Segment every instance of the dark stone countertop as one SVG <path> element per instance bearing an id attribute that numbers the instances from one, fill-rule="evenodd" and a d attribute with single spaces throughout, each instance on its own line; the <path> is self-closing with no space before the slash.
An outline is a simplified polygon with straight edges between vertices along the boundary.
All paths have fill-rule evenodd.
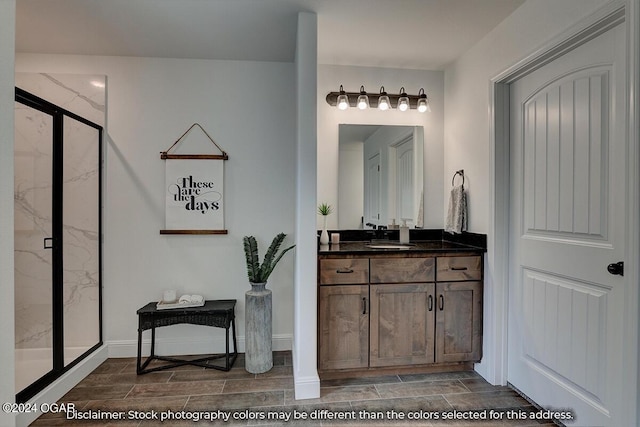
<path id="1" fill-rule="evenodd" d="M 336 232 L 340 234 L 340 245 L 318 245 L 318 255 L 376 254 L 427 253 L 451 253 L 466 252 L 478 254 L 484 254 L 487 250 L 486 235 L 466 232 L 459 234 L 450 234 L 441 229 L 410 229 L 410 245 L 406 248 L 399 249 L 395 248 L 388 249 L 372 248 L 366 245 L 377 244 L 399 244 L 399 230 L 329 230 L 329 235 Z"/>
<path id="2" fill-rule="evenodd" d="M 403 248 L 373 248 L 369 245 L 386 245 L 384 244 L 399 245 L 398 241 L 374 241 L 373 243 L 368 241 L 362 241 L 358 242 L 350 241 L 332 245 L 319 245 L 318 255 L 353 254 L 365 254 L 369 255 L 373 254 L 406 253 L 441 253 L 446 252 L 450 253 L 465 252 L 481 254 L 487 251 L 485 248 L 454 242 L 443 240 L 436 240 L 434 241 L 420 241 L 412 242 Z"/>

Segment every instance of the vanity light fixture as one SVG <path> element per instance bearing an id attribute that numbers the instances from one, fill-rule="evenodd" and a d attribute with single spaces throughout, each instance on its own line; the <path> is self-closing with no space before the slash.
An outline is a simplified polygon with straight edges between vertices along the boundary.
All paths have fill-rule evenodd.
<path id="1" fill-rule="evenodd" d="M 424 92 L 425 91 L 422 87 L 419 91 L 419 97 L 417 101 L 417 110 L 420 112 L 431 112 L 431 110 L 427 96 Z"/>
<path id="2" fill-rule="evenodd" d="M 345 110 L 349 108 L 349 101 L 348 97 L 345 92 L 342 85 L 340 85 L 340 89 L 339 94 L 337 100 L 337 105 L 340 110 Z"/>
<path id="3" fill-rule="evenodd" d="M 360 86 L 360 94 L 358 97 L 357 102 L 357 106 L 360 110 L 364 110 L 368 108 L 369 108 L 369 99 L 367 94 L 365 90 L 364 91 L 364 86 Z"/>
<path id="4" fill-rule="evenodd" d="M 381 86 L 380 93 L 380 95 L 378 99 L 378 109 L 382 110 L 383 111 L 388 110 L 390 107 L 390 100 L 388 95 L 384 88 L 384 86 Z"/>
<path id="5" fill-rule="evenodd" d="M 345 110 L 351 107 L 356 107 L 361 110 L 372 108 L 383 110 L 397 109 L 399 111 L 407 111 L 413 109 L 422 113 L 431 111 L 429 100 L 422 87 L 417 95 L 406 94 L 404 86 L 401 88 L 398 94 L 388 94 L 385 90 L 384 86 L 381 86 L 379 94 L 372 94 L 365 91 L 364 86 L 360 86 L 360 92 L 346 92 L 341 84 L 339 91 L 327 93 L 326 102 L 332 106 L 337 106 L 340 110 Z"/>

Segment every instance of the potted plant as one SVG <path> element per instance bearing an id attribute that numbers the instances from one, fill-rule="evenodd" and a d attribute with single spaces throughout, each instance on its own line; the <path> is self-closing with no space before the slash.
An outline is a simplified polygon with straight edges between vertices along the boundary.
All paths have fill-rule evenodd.
<path id="1" fill-rule="evenodd" d="M 327 220 L 327 216 L 333 212 L 333 207 L 326 203 L 321 203 L 318 207 L 318 213 L 323 216 L 323 226 L 320 237 L 320 244 L 325 245 L 329 243 L 329 238 L 326 224 Z"/>
<path id="2" fill-rule="evenodd" d="M 272 346 L 272 291 L 265 288 L 269 277 L 284 254 L 295 247 L 295 244 L 283 250 L 278 254 L 280 247 L 286 236 L 286 233 L 279 233 L 273 240 L 264 257 L 262 264 L 259 263 L 258 246 L 255 236 L 247 236 L 243 238 L 248 277 L 252 289 L 246 292 L 245 297 L 245 369 L 251 373 L 261 373 L 269 371 L 273 367 Z"/>

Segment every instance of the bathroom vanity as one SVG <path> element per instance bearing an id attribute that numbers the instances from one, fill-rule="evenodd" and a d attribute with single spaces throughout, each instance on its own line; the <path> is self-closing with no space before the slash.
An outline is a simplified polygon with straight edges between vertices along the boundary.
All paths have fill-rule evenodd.
<path id="1" fill-rule="evenodd" d="M 471 369 L 473 362 L 480 361 L 482 354 L 482 331 L 483 255 L 486 247 L 442 240 L 415 241 L 409 246 L 361 241 L 342 242 L 338 245 L 320 247 L 318 254 L 318 370 L 325 377 L 345 371 L 367 373 L 392 372 L 420 372 Z"/>

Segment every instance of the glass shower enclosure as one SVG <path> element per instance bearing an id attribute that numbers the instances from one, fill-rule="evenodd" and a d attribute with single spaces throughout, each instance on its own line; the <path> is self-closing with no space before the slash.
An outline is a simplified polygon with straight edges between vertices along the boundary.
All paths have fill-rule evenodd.
<path id="1" fill-rule="evenodd" d="M 14 165 L 15 171 L 14 209 L 15 221 L 15 310 L 16 394 L 17 403 L 27 401 L 102 344 L 101 309 L 101 185 L 102 127 L 88 120 L 21 89 L 16 88 Z"/>

